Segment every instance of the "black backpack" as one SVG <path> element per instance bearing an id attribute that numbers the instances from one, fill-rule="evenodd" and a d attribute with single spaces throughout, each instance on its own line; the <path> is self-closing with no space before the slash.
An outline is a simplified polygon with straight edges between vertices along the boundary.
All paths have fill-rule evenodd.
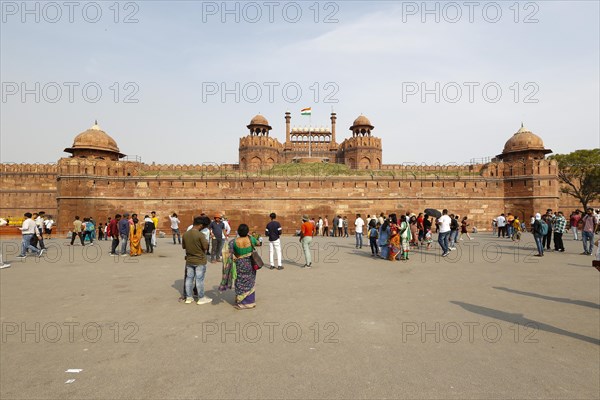
<path id="1" fill-rule="evenodd" d="M 454 218 L 452 218 L 450 226 L 451 228 L 451 230 L 457 230 L 458 228 L 458 221 Z"/>
<path id="2" fill-rule="evenodd" d="M 144 235 L 148 234 L 152 234 L 152 233 L 155 228 L 154 223 L 149 221 L 146 221 L 142 232 Z"/>

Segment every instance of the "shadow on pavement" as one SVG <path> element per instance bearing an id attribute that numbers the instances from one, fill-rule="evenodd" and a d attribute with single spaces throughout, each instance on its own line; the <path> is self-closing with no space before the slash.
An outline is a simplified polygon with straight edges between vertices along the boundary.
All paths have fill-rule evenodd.
<path id="1" fill-rule="evenodd" d="M 450 303 L 455 304 L 470 312 L 523 326 L 531 326 L 538 330 L 545 331 L 552 333 L 569 337 L 600 346 L 600 340 L 598 339 L 572 332 L 550 325 L 526 318 L 521 314 L 511 313 L 472 304 L 456 301 L 450 301 Z"/>
<path id="2" fill-rule="evenodd" d="M 600 304 L 593 303 L 588 301 L 574 300 L 567 298 L 562 298 L 543 295 L 531 292 L 527 292 L 503 287 L 493 287 L 494 289 L 506 291 L 512 293 L 538 298 L 546 300 L 554 301 L 564 303 L 578 305 L 592 308 L 596 309 L 600 309 Z"/>

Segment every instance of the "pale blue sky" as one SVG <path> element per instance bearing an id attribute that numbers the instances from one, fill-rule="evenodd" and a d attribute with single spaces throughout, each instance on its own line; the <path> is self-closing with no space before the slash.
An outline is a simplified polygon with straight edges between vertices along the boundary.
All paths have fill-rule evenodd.
<path id="1" fill-rule="evenodd" d="M 312 125 L 328 125 L 332 105 L 338 115 L 338 142 L 349 136 L 351 122 L 363 112 L 375 126 L 374 135 L 383 138 L 383 163 L 421 162 L 430 163 L 463 162 L 500 153 L 506 141 L 522 124 L 543 138 L 546 147 L 560 153 L 600 146 L 599 1 L 557 1 L 519 2 L 519 23 L 515 23 L 514 2 L 501 2 L 502 16 L 497 24 L 485 20 L 495 14 L 490 2 L 479 2 L 471 24 L 465 2 L 457 2 L 463 15 L 454 23 L 450 23 L 456 12 L 445 2 L 429 2 L 427 7 L 447 10 L 436 24 L 434 15 L 409 14 L 423 2 L 319 2 L 319 23 L 314 22 L 314 2 L 297 2 L 303 14 L 298 23 L 286 22 L 282 9 L 287 4 L 286 18 L 294 18 L 293 3 L 277 2 L 272 23 L 263 1 L 257 2 L 263 14 L 259 23 L 246 22 L 255 12 L 243 3 L 228 2 L 228 7 L 240 9 L 240 23 L 231 15 L 202 15 L 223 2 L 120 2 L 119 23 L 114 23 L 114 2 L 98 2 L 103 13 L 97 23 L 86 22 L 82 14 L 83 2 L 74 11 L 72 24 L 65 7 L 58 23 L 51 23 L 56 11 L 39 3 L 39 24 L 33 14 L 22 15 L 21 2 L 3 2 L 1 32 L 1 162 L 55 162 L 77 134 L 90 127 L 95 119 L 117 142 L 123 153 L 141 156 L 144 162 L 171 163 L 238 162 L 238 138 L 247 134 L 246 125 L 259 112 L 266 116 L 273 127 L 272 136 L 285 141 L 284 112 L 292 111 L 292 125 L 307 125 L 308 119 L 299 115 L 300 108 L 313 107 Z M 237 102 L 231 94 L 222 103 L 220 95 L 202 95 L 207 82 L 224 83 L 230 88 L 256 82 L 262 87 L 262 96 L 254 104 L 255 91 L 251 90 Z M 437 104 L 432 93 L 422 102 L 419 94 L 402 98 L 412 82 L 433 89 L 436 81 L 448 89 Z M 37 104 L 33 95 L 10 94 L 17 84 L 33 89 L 37 81 L 45 90 Z M 103 90 L 98 103 L 84 99 L 80 88 L 91 81 Z M 291 82 L 302 88 L 302 97 L 295 103 L 283 95 L 282 86 Z M 489 82 L 503 91 L 497 103 L 486 101 L 481 88 Z M 62 86 L 62 97 L 53 104 L 54 90 L 50 81 Z M 77 82 L 72 104 L 69 100 L 68 87 L 63 82 Z M 472 104 L 464 82 L 476 82 Z M 268 82 L 276 82 L 273 101 L 269 101 Z M 122 23 L 126 15 L 133 12 L 138 23 Z M 462 99 L 452 104 L 457 84 L 462 90 Z M 335 23 L 323 23 L 325 16 L 335 10 Z M 118 103 L 114 101 L 114 82 L 120 87 Z M 320 89 L 318 101 L 313 98 L 315 81 Z M 86 18 L 95 18 L 94 7 L 88 7 Z M 337 87 L 331 104 L 324 97 Z M 531 13 L 538 23 L 522 23 Z M 123 102 L 128 92 L 137 103 Z M 528 93 L 537 103 L 524 102 Z M 515 81 L 520 89 L 515 103 Z M 490 84 L 489 97 L 496 95 Z"/>

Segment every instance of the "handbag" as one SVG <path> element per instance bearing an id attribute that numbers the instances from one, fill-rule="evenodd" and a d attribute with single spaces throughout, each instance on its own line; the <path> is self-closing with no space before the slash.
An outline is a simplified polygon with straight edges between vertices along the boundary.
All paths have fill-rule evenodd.
<path id="1" fill-rule="evenodd" d="M 264 263 L 262 259 L 253 245 L 252 246 L 252 253 L 251 257 L 252 265 L 254 270 L 257 270 L 261 269 L 264 265 Z M 251 245 L 252 243 L 252 239 L 250 239 L 251 241 Z"/>

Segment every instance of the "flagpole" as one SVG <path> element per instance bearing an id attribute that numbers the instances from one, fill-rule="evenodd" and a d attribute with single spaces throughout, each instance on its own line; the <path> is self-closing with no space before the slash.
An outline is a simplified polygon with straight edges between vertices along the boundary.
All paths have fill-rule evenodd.
<path id="1" fill-rule="evenodd" d="M 309 128 L 308 132 L 309 140 L 309 158 L 313 157 L 312 156 L 312 152 L 311 145 L 312 141 L 311 134 L 311 127 L 312 115 L 312 111 L 311 109 L 311 113 L 309 116 Z"/>

